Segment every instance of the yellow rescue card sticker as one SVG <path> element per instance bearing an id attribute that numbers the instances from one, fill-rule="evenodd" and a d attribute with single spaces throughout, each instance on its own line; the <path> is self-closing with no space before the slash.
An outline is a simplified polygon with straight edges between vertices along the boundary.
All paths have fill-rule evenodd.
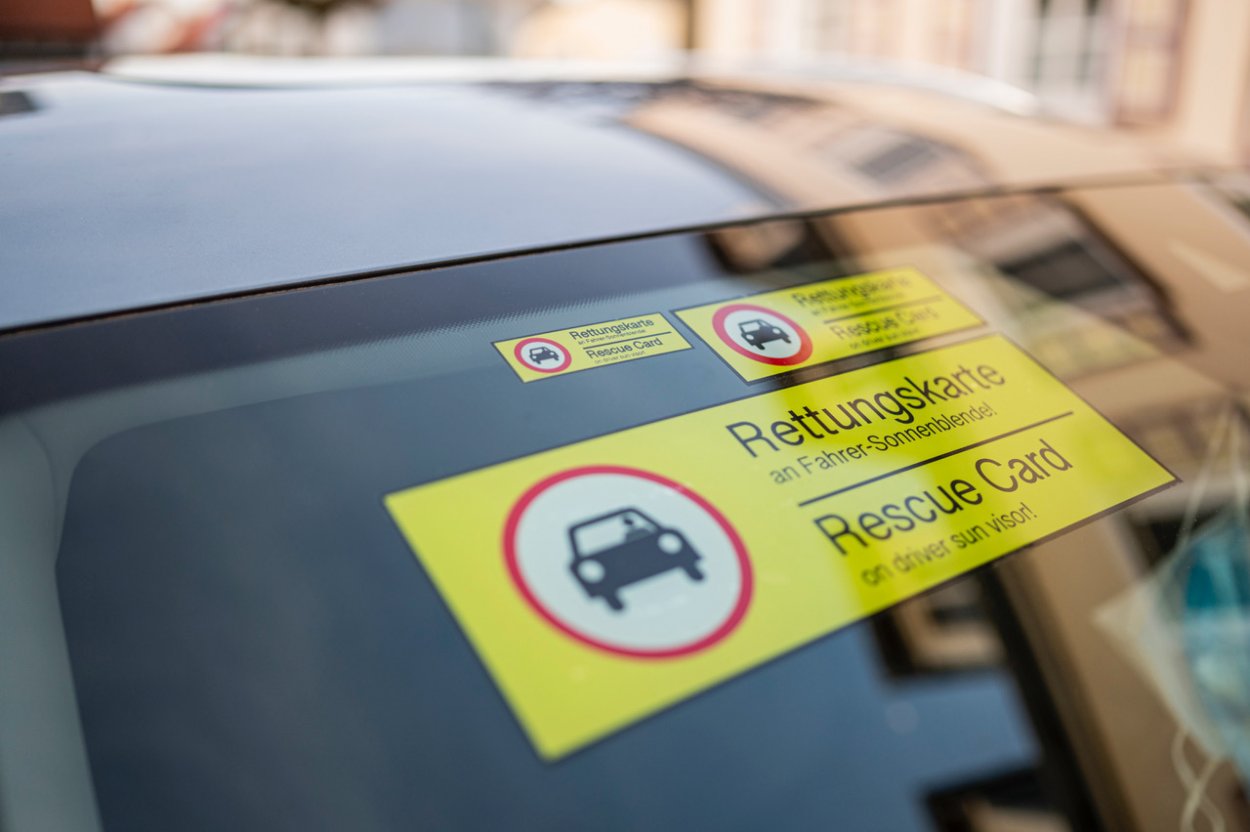
<path id="1" fill-rule="evenodd" d="M 687 697 L 949 579 L 1174 483 L 1174 476 L 1016 346 L 999 336 L 990 336 L 654 422 L 387 495 L 385 505 L 498 684 L 542 758 L 558 758 Z"/>
<path id="2" fill-rule="evenodd" d="M 579 371 L 687 349 L 691 346 L 659 312 L 626 319 L 603 322 L 493 343 L 524 383 Z"/>
<path id="3" fill-rule="evenodd" d="M 829 280 L 676 311 L 678 316 L 746 381 L 752 381 L 827 362 L 980 326 L 984 321 L 916 269 L 907 267 Z"/>

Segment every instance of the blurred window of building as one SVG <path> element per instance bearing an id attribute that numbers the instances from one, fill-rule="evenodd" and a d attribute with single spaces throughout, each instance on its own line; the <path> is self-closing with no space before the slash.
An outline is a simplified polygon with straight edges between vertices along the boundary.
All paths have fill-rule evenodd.
<path id="1" fill-rule="evenodd" d="M 1119 40 L 1118 78 L 1113 88 L 1115 117 L 1118 122 L 1130 124 L 1155 124 L 1167 117 L 1174 108 L 1177 91 L 1176 79 L 1180 61 L 1188 2 L 1184 0 L 1130 0 L 1123 4 L 1120 13 L 1123 19 Z"/>
<path id="2" fill-rule="evenodd" d="M 661 57 L 682 48 L 686 35 L 684 9 L 672 0 L 563 0 L 541 5 L 522 21 L 511 40 L 509 51 L 512 55 L 528 58 L 602 60 L 636 60 Z"/>
<path id="3" fill-rule="evenodd" d="M 978 47 L 978 39 L 984 14 L 984 0 L 949 0 L 946 14 L 939 18 L 930 36 L 931 45 L 930 49 L 934 63 L 961 69 L 978 71 L 982 69 L 979 58 L 981 51 Z"/>
<path id="4" fill-rule="evenodd" d="M 857 0 L 805 0 L 800 19 L 804 34 L 800 39 L 806 51 L 822 54 L 839 54 L 869 57 L 893 57 L 899 52 L 900 17 L 904 11 L 899 0 L 880 0 L 874 3 L 864 3 Z"/>
<path id="5" fill-rule="evenodd" d="M 1030 87 L 1053 105 L 1077 114 L 1092 115 L 1099 113 L 1103 88 L 1102 81 L 1105 64 L 1109 7 L 1103 0 L 1038 0 L 1035 7 L 1035 24 Z"/>

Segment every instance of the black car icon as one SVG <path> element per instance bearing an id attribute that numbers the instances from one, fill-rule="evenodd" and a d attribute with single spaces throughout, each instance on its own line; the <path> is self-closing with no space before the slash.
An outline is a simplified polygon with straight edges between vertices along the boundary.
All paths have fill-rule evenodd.
<path id="1" fill-rule="evenodd" d="M 560 354 L 549 346 L 543 345 L 530 346 L 527 353 L 529 359 L 532 363 L 539 364 L 549 360 L 553 360 L 560 361 Z"/>
<path id="2" fill-rule="evenodd" d="M 739 322 L 739 335 L 749 344 L 763 350 L 766 343 L 777 340 L 781 340 L 788 344 L 791 340 L 789 335 L 783 329 L 760 318 Z"/>
<path id="3" fill-rule="evenodd" d="M 680 531 L 661 526 L 640 510 L 626 507 L 570 526 L 568 533 L 573 556 L 570 566 L 571 573 L 590 598 L 602 597 L 611 609 L 618 612 L 625 609 L 619 593 L 625 587 L 674 569 L 681 569 L 695 582 L 705 578 L 697 563 L 701 558 Z"/>

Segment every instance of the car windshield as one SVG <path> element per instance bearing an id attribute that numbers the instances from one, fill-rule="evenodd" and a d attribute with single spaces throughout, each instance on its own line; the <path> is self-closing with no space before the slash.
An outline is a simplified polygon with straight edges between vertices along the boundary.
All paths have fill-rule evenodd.
<path id="1" fill-rule="evenodd" d="M 31 330 L 0 339 L 0 807 L 58 830 L 327 829 L 1009 829 L 1244 828 L 1244 779 L 1250 766 L 1250 668 L 1246 663 L 1247 418 L 1250 227 L 1226 180 L 1149 183 L 935 201 L 571 247 Z M 785 313 L 810 335 L 788 358 L 744 348 L 722 313 L 744 302 Z M 519 345 L 536 336 L 563 345 L 564 367 L 529 368 Z M 656 541 L 634 560 L 576 562 L 642 534 Z M 843 312 L 799 317 L 800 301 Z M 884 293 L 877 307 L 853 306 L 867 290 Z"/>

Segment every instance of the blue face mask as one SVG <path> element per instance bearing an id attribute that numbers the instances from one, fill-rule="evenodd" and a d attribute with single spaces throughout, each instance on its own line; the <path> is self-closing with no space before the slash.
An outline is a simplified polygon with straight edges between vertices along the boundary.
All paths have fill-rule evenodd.
<path id="1" fill-rule="evenodd" d="M 1202 703 L 1239 770 L 1243 781 L 1250 784 L 1250 534 L 1245 506 L 1234 506 L 1221 512 L 1181 545 L 1178 554 L 1189 563 L 1180 588 L 1180 601 L 1183 644 L 1193 683 Z"/>

